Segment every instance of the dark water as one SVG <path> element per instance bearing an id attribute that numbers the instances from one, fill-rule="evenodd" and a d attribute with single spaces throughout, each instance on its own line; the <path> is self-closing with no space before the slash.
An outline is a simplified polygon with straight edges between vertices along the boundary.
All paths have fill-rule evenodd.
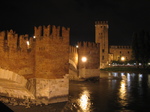
<path id="1" fill-rule="evenodd" d="M 25 107 L 15 106 L 16 107 L 8 106 L 15 112 L 150 112 L 150 75 L 146 74 L 137 74 L 131 73 L 133 74 L 125 73 L 110 73 L 106 75 L 110 76 L 109 77 L 109 79 L 105 78 L 101 78 L 98 82 L 94 81 L 76 82 L 78 81 L 70 81 L 70 90 L 69 101 L 65 103 L 61 103 L 40 107 L 32 107 L 29 109 L 23 108 Z"/>
<path id="2" fill-rule="evenodd" d="M 68 106 L 71 108 L 67 110 L 70 111 L 74 112 L 78 111 L 79 112 L 150 112 L 150 75 L 144 74 L 131 74 L 127 73 L 127 74 L 122 73 L 116 74 L 118 73 L 113 73 L 108 75 L 113 76 L 113 80 L 111 77 L 111 80 L 106 79 L 102 79 L 101 78 L 99 82 L 72 82 L 70 85 L 70 102 L 73 104 Z"/>

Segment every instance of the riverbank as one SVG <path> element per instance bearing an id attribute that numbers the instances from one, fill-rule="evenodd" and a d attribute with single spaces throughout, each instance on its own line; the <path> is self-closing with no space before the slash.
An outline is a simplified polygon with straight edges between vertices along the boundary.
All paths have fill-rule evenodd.
<path id="1" fill-rule="evenodd" d="M 132 67 L 128 66 L 114 66 L 112 67 L 108 67 L 104 69 L 100 69 L 100 71 L 104 71 L 113 72 L 122 72 L 135 73 L 145 73 L 149 74 L 150 72 L 150 68 L 138 68 L 131 66 Z"/>

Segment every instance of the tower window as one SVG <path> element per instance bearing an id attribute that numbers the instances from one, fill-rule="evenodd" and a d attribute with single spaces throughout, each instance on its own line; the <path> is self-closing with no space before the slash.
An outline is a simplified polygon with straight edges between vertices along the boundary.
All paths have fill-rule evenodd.
<path id="1" fill-rule="evenodd" d="M 120 53 L 121 55 L 121 50 Z"/>
<path id="2" fill-rule="evenodd" d="M 105 50 L 103 48 L 102 50 L 103 54 Z"/>
<path id="3" fill-rule="evenodd" d="M 130 53 L 128 50 L 128 55 Z"/>
<path id="4" fill-rule="evenodd" d="M 102 56 L 102 60 L 104 60 L 104 56 Z"/>

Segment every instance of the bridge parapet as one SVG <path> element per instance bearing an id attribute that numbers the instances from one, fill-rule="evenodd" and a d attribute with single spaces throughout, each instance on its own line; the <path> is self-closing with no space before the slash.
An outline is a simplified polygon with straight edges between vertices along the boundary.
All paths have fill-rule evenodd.
<path id="1" fill-rule="evenodd" d="M 24 77 L 17 74 L 11 71 L 0 68 L 0 96 L 6 96 L 3 98 L 0 97 L 0 100 L 6 103 L 8 102 L 8 101 L 14 105 L 22 105 L 22 103 L 26 103 L 27 105 L 34 104 L 38 105 L 41 104 L 47 104 L 51 103 L 64 102 L 68 100 L 68 96 L 69 88 L 68 89 L 69 84 L 68 75 L 66 74 L 63 78 L 55 79 L 34 78 L 29 79 L 25 79 Z M 14 99 L 14 101 L 11 101 L 11 99 Z M 22 102 L 18 102 L 21 100 L 22 100 Z M 5 98 L 7 97 L 8 99 Z"/>
<path id="2" fill-rule="evenodd" d="M 22 76 L 18 75 L 18 74 L 11 71 L 0 68 L 0 79 L 5 79 L 6 80 L 13 81 L 23 86 L 25 86 L 27 82 L 27 80 Z"/>

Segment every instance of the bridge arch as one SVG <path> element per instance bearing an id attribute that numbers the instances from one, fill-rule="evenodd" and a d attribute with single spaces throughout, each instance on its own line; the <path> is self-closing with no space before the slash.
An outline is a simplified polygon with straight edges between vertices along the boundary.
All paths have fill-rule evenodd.
<path id="1" fill-rule="evenodd" d="M 27 89 L 27 82 L 29 81 L 22 76 L 18 75 L 18 74 L 11 71 L 0 68 L 0 94 L 4 94 L 7 97 L 12 97 L 22 99 L 26 98 L 33 99 L 34 99 L 34 95 Z"/>
<path id="2" fill-rule="evenodd" d="M 21 86 L 25 86 L 27 82 L 27 80 L 22 76 L 18 75 L 18 74 L 11 71 L 0 68 L 0 79 L 3 79 L 16 82 L 17 83 L 23 85 Z"/>
<path id="3" fill-rule="evenodd" d="M 69 62 L 77 71 L 77 65 L 74 63 L 76 62 L 74 62 L 70 59 L 69 58 Z"/>

